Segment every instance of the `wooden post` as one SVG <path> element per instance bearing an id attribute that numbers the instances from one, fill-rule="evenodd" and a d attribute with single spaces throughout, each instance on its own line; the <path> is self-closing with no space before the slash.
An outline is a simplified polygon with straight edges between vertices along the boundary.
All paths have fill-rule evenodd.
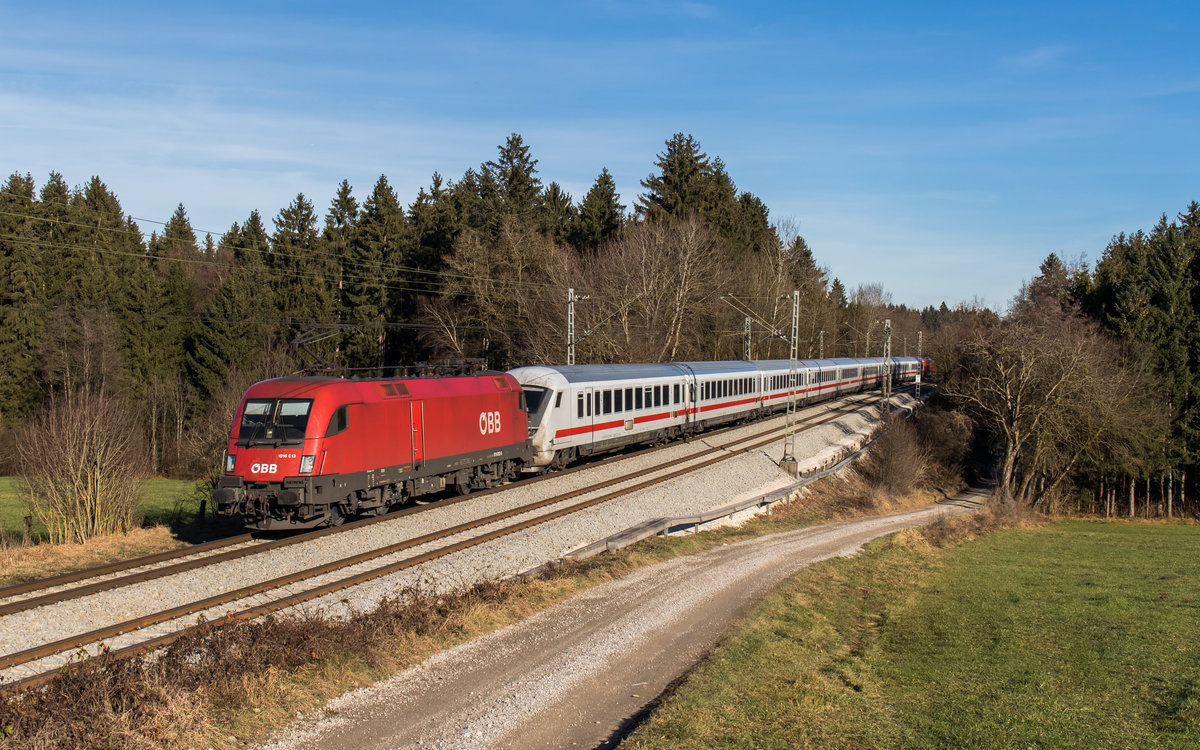
<path id="1" fill-rule="evenodd" d="M 30 546 L 32 542 L 32 515 L 26 515 L 23 519 L 22 542 L 23 546 Z"/>

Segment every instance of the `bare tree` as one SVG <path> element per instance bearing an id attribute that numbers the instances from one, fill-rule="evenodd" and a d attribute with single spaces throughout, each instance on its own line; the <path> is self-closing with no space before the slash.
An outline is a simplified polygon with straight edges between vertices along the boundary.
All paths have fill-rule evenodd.
<path id="1" fill-rule="evenodd" d="M 1162 409 L 1145 395 L 1153 392 L 1146 367 L 1130 361 L 1090 323 L 1053 305 L 1026 312 L 997 326 L 979 329 L 963 340 L 944 364 L 947 370 L 943 392 L 966 408 L 995 438 L 1000 459 L 999 484 L 1000 494 L 1034 504 L 1050 496 L 1085 462 L 1109 463 L 1132 451 L 1141 454 L 1153 447 L 1164 424 Z"/>
<path id="2" fill-rule="evenodd" d="M 18 470 L 30 510 L 46 526 L 51 542 L 80 542 L 97 535 L 127 532 L 132 526 L 147 470 L 141 426 L 132 416 L 135 412 L 125 400 L 85 387 L 58 398 L 23 428 L 16 446 Z"/>
<path id="3" fill-rule="evenodd" d="M 564 349 L 565 326 L 556 325 L 555 318 L 565 306 L 566 282 L 570 255 L 564 248 L 514 217 L 505 217 L 495 238 L 490 240 L 468 230 L 462 233 L 447 261 L 448 279 L 442 294 L 457 308 L 453 311 L 445 307 L 426 307 L 426 313 L 440 316 L 429 336 L 444 350 L 475 354 L 487 358 L 493 367 L 506 367 L 519 362 L 537 361 L 548 356 L 552 348 L 559 352 Z"/>
<path id="4" fill-rule="evenodd" d="M 617 361 L 666 361 L 706 354 L 706 328 L 712 329 L 726 275 L 717 238 L 698 219 L 692 217 L 670 222 L 647 221 L 633 224 L 605 246 L 580 271 L 580 280 L 590 280 L 595 300 L 581 314 L 584 329 L 598 331 L 588 348 L 598 359 Z"/>

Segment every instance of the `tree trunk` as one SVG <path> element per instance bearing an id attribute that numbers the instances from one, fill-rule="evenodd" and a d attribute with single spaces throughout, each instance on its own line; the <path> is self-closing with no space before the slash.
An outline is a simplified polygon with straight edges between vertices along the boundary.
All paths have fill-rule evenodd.
<path id="1" fill-rule="evenodd" d="M 1129 518 L 1135 518 L 1135 478 L 1130 474 L 1129 481 Z"/>
<path id="2" fill-rule="evenodd" d="M 1173 484 L 1174 480 L 1173 475 L 1173 468 L 1169 468 L 1166 480 L 1166 511 L 1168 519 L 1173 517 Z"/>

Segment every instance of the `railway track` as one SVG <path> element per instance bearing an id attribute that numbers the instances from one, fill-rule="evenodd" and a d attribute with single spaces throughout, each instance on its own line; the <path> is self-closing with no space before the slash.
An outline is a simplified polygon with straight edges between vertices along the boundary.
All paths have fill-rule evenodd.
<path id="1" fill-rule="evenodd" d="M 199 616 L 212 625 L 254 618 L 306 602 L 467 549 L 601 504 L 613 499 L 757 449 L 778 440 L 779 427 L 774 427 L 718 445 L 710 446 L 681 459 L 675 459 L 591 485 L 453 525 L 434 532 L 388 544 L 233 589 L 0 656 L 0 673 L 6 681 L 0 688 L 10 690 L 33 687 L 48 680 L 53 671 L 78 654 L 92 652 L 103 642 L 116 654 L 152 649 L 171 643 L 192 628 L 191 616 Z M 46 586 L 63 586 L 65 575 L 42 581 L 43 590 L 25 584 L 0 590 L 0 596 L 34 595 L 0 604 L 0 617 L 107 590 L 270 551 L 456 503 L 461 499 L 413 508 L 336 527 L 265 542 L 250 539 L 245 535 L 187 549 L 192 557 L 172 563 L 161 555 L 138 559 L 145 565 L 157 565 L 124 576 L 99 580 L 73 588 L 45 591 Z M 865 399 L 861 395 L 844 406 L 800 420 L 800 427 L 811 428 L 856 410 Z M 105 566 L 104 576 L 113 574 L 112 566 Z M 704 440 L 709 443 L 716 433 L 706 433 Z M 558 472 L 545 478 L 560 477 L 570 472 Z M 74 573 L 75 581 L 88 579 Z"/>

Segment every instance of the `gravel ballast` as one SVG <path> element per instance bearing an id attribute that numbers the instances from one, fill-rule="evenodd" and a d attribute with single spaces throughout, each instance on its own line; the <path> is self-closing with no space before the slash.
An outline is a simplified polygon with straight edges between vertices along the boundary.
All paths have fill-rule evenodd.
<path id="1" fill-rule="evenodd" d="M 542 482 L 452 504 L 305 543 L 24 612 L 0 618 L 0 652 L 9 653 L 167 609 L 219 593 L 363 552 L 635 471 L 640 467 L 672 461 L 682 462 L 700 446 L 727 443 L 733 436 L 761 431 L 766 425 L 784 423 L 781 416 L 716 437 L 701 437 L 642 456 L 610 461 Z M 781 441 L 690 474 L 609 501 L 597 506 L 372 582 L 302 605 L 305 611 L 340 617 L 374 607 L 379 601 L 415 587 L 427 591 L 446 591 L 466 587 L 483 580 L 512 576 L 537 567 L 566 553 L 654 517 L 684 516 L 771 492 L 792 482 L 794 478 L 777 468 L 783 446 Z M 800 432 L 795 439 L 802 470 L 823 464 L 843 446 L 862 439 L 872 429 L 878 411 L 866 405 L 828 424 Z M 163 632 L 195 622 L 196 614 L 158 627 Z M 824 403 L 801 411 L 802 415 L 829 411 Z M 421 546 L 398 554 L 405 557 L 425 550 Z M 3 677 L 24 676 L 21 672 L 9 670 Z M 348 574 L 343 571 L 327 575 L 334 580 Z M 116 649 L 126 643 L 118 638 L 110 644 Z M 389 558 L 362 565 L 375 568 Z"/>

